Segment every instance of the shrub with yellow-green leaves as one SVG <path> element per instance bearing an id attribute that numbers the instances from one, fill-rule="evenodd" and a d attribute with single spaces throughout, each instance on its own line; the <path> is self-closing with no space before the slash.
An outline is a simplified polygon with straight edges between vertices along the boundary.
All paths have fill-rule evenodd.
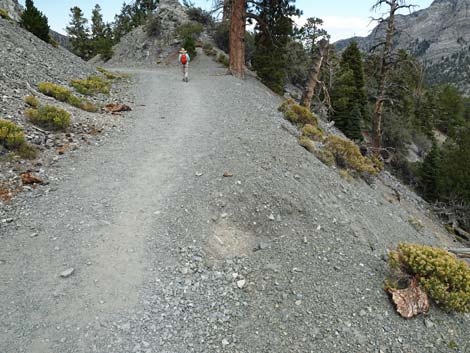
<path id="1" fill-rule="evenodd" d="M 306 108 L 295 103 L 295 101 L 291 99 L 287 99 L 278 109 L 279 111 L 283 112 L 285 118 L 289 121 L 296 125 L 303 126 L 307 124 L 314 126 L 318 126 L 318 120 L 310 110 Z"/>
<path id="2" fill-rule="evenodd" d="M 470 313 L 470 267 L 463 261 L 458 259 L 452 254 L 444 250 L 432 247 L 413 244 L 399 244 L 397 250 L 389 252 L 389 263 L 391 268 L 399 271 L 417 279 L 422 287 L 435 302 L 446 310 L 466 313 Z"/>
<path id="3" fill-rule="evenodd" d="M 33 159 L 36 157 L 37 151 L 31 146 L 26 142 L 24 134 L 23 129 L 11 121 L 0 119 L 0 145 L 7 149 L 7 150 L 12 151 L 20 155 L 21 157 L 29 159 Z"/>
<path id="4" fill-rule="evenodd" d="M 45 105 L 47 106 L 42 106 L 37 109 L 30 109 L 26 110 L 25 114 L 32 123 L 43 128 L 50 130 L 65 130 L 70 124 L 70 113 L 64 110 L 50 105 Z"/>
<path id="5" fill-rule="evenodd" d="M 10 17 L 8 12 L 5 9 L 1 8 L 0 9 L 0 17 L 7 20 L 11 20 L 11 17 Z"/>
<path id="6" fill-rule="evenodd" d="M 341 167 L 349 168 L 360 173 L 367 173 L 375 176 L 379 171 L 374 164 L 369 158 L 362 156 L 358 147 L 351 141 L 335 135 L 329 135 L 326 140 L 326 149 L 334 155 L 337 164 Z"/>
<path id="7" fill-rule="evenodd" d="M 335 164 L 335 156 L 329 151 L 325 149 L 315 149 L 314 154 L 318 159 L 326 165 L 331 167 L 332 166 Z"/>
<path id="8" fill-rule="evenodd" d="M 109 94 L 110 90 L 110 82 L 102 77 L 95 75 L 93 75 L 83 80 L 73 80 L 70 82 L 71 86 L 75 88 L 79 93 L 86 95 L 94 95 L 98 93 Z"/>
<path id="9" fill-rule="evenodd" d="M 321 141 L 324 139 L 324 135 L 322 130 L 318 127 L 310 124 L 306 124 L 302 129 L 302 134 L 307 137 L 313 140 L 317 141 Z"/>
<path id="10" fill-rule="evenodd" d="M 34 108 L 36 108 L 38 107 L 40 103 L 38 99 L 35 96 L 29 95 L 25 97 L 24 96 L 24 101 L 30 106 Z"/>
<path id="11" fill-rule="evenodd" d="M 64 102 L 81 109 L 91 112 L 96 112 L 98 109 L 94 104 L 86 100 L 84 100 L 72 94 L 72 91 L 64 87 L 48 82 L 40 82 L 38 86 L 39 91 L 45 95 L 53 97 L 58 100 Z"/>
<path id="12" fill-rule="evenodd" d="M 220 53 L 217 58 L 217 61 L 226 67 L 229 67 L 229 58 L 225 55 L 221 53 Z"/>
<path id="13" fill-rule="evenodd" d="M 314 142 L 307 137 L 305 136 L 300 136 L 298 140 L 299 144 L 303 147 L 308 151 L 312 153 L 314 153 L 316 149 L 315 144 Z"/>
<path id="14" fill-rule="evenodd" d="M 120 76 L 116 74 L 112 73 L 101 67 L 97 67 L 96 69 L 101 73 L 108 79 L 112 80 L 120 78 Z"/>

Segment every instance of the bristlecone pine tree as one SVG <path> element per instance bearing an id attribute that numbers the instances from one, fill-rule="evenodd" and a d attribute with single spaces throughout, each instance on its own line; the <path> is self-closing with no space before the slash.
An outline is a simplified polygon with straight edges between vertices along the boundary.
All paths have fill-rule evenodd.
<path id="1" fill-rule="evenodd" d="M 412 9 L 415 5 L 408 4 L 408 0 L 377 0 L 373 8 L 375 10 L 380 10 L 382 6 L 388 6 L 387 17 L 378 19 L 378 23 L 386 23 L 386 34 L 380 46 L 382 49 L 380 57 L 379 79 L 374 110 L 372 134 L 372 144 L 376 154 L 379 154 L 382 146 L 382 124 L 384 104 L 387 99 L 387 88 L 390 68 L 392 67 L 394 62 L 393 57 L 393 39 L 396 33 L 395 18 L 399 10 L 406 9 Z"/>
<path id="2" fill-rule="evenodd" d="M 31 0 L 26 0 L 25 5 L 26 8 L 21 17 L 21 25 L 27 30 L 32 33 L 39 38 L 46 42 L 50 42 L 49 32 L 50 30 L 47 17 L 43 14 L 34 6 L 34 2 Z"/>

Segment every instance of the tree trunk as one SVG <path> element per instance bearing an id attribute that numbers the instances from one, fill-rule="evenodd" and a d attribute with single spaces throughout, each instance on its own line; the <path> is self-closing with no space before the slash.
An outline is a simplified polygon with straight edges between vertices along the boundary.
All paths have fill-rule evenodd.
<path id="1" fill-rule="evenodd" d="M 246 20 L 246 0 L 232 0 L 231 6 L 230 25 L 229 43 L 230 51 L 230 63 L 229 70 L 231 74 L 239 78 L 244 79 L 245 73 L 245 42 Z"/>
<path id="2" fill-rule="evenodd" d="M 305 107 L 310 110 L 311 106 L 311 102 L 314 95 L 315 89 L 318 82 L 318 79 L 324 59 L 328 53 L 329 45 L 328 41 L 326 39 L 322 39 L 318 44 L 314 52 L 313 62 L 311 67 L 306 85 L 304 89 L 303 95 L 301 101 L 301 105 Z"/>
<path id="3" fill-rule="evenodd" d="M 390 12 L 389 14 L 386 37 L 381 59 L 381 63 L 379 77 L 379 86 L 378 88 L 372 124 L 372 145 L 375 154 L 379 155 L 382 144 L 382 131 L 383 109 L 384 103 L 386 96 L 386 88 L 388 79 L 389 65 L 391 58 L 393 42 L 393 38 L 395 31 L 395 14 L 399 6 L 398 1 L 396 0 L 390 0 Z"/>

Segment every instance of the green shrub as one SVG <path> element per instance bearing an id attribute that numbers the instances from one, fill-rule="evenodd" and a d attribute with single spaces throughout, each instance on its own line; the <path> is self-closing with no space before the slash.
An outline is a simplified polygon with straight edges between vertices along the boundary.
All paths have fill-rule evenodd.
<path id="1" fill-rule="evenodd" d="M 99 67 L 95 68 L 107 78 L 107 79 L 112 80 L 119 79 L 123 77 L 123 75 L 116 74 L 109 71 L 101 67 Z"/>
<path id="2" fill-rule="evenodd" d="M 36 158 L 37 153 L 36 149 L 28 144 L 25 140 L 24 134 L 22 129 L 17 125 L 12 122 L 5 120 L 0 119 L 0 145 L 4 147 L 8 150 L 13 151 L 23 158 L 28 159 L 32 159 Z"/>
<path id="3" fill-rule="evenodd" d="M 361 173 L 367 173 L 375 176 L 379 171 L 369 158 L 362 156 L 358 147 L 351 141 L 335 135 L 329 135 L 326 140 L 326 149 L 330 151 L 335 156 L 336 162 L 340 167 L 349 168 Z"/>
<path id="4" fill-rule="evenodd" d="M 318 121 L 317 119 L 310 110 L 306 108 L 295 103 L 292 99 L 288 99 L 277 109 L 284 113 L 284 117 L 291 122 L 299 126 L 304 126 L 305 124 L 309 124 L 315 127 L 318 126 Z"/>
<path id="5" fill-rule="evenodd" d="M 86 100 L 84 100 L 72 94 L 71 90 L 61 86 L 48 82 L 42 82 L 38 84 L 38 88 L 40 92 L 46 95 L 53 97 L 59 101 L 66 102 L 71 105 L 76 107 L 90 112 L 95 112 L 99 109 L 92 103 Z"/>
<path id="6" fill-rule="evenodd" d="M 229 67 L 230 63 L 229 62 L 229 58 L 225 55 L 221 53 L 220 53 L 217 58 L 217 61 L 223 65 L 223 66 L 228 67 Z"/>
<path id="7" fill-rule="evenodd" d="M 67 101 L 72 94 L 71 90 L 70 90 L 66 88 L 49 82 L 42 82 L 38 84 L 38 88 L 40 92 L 48 96 L 54 97 L 56 99 L 63 102 L 67 102 Z"/>
<path id="8" fill-rule="evenodd" d="M 0 144 L 4 147 L 9 150 L 13 150 L 19 148 L 25 141 L 23 130 L 19 126 L 12 122 L 5 120 L 0 119 Z"/>
<path id="9" fill-rule="evenodd" d="M 191 7 L 186 10 L 186 12 L 190 20 L 201 24 L 207 26 L 213 24 L 213 20 L 211 14 L 201 8 L 197 7 Z"/>
<path id="10" fill-rule="evenodd" d="M 96 75 L 93 75 L 84 80 L 73 80 L 70 82 L 71 86 L 75 88 L 79 93 L 86 95 L 93 95 L 98 93 L 109 94 L 110 92 L 110 82 L 101 77 Z"/>
<path id="11" fill-rule="evenodd" d="M 314 153 L 316 149 L 315 144 L 314 142 L 307 137 L 305 136 L 300 136 L 298 140 L 299 144 L 303 147 L 308 151 L 312 153 Z"/>
<path id="12" fill-rule="evenodd" d="M 443 307 L 447 310 L 465 313 L 470 313 L 470 268 L 464 261 L 458 260 L 455 256 L 444 250 L 427 246 L 423 246 L 414 244 L 399 244 L 397 251 L 391 251 L 389 255 L 389 263 L 392 269 L 398 270 L 401 273 L 417 278 L 421 286 L 435 302 Z"/>
<path id="13" fill-rule="evenodd" d="M 310 124 L 306 124 L 302 129 L 302 134 L 313 140 L 317 141 L 321 141 L 324 139 L 324 135 L 322 130 L 318 127 Z"/>
<path id="14" fill-rule="evenodd" d="M 11 20 L 11 17 L 10 17 L 8 12 L 5 9 L 1 8 L 0 9 L 0 17 L 7 20 Z"/>
<path id="15" fill-rule="evenodd" d="M 314 154 L 318 159 L 326 165 L 330 167 L 334 165 L 335 163 L 335 156 L 329 151 L 325 149 L 315 149 Z"/>
<path id="16" fill-rule="evenodd" d="M 38 107 L 40 103 L 38 99 L 34 96 L 30 95 L 24 98 L 24 101 L 30 106 L 34 108 L 36 108 Z"/>
<path id="17" fill-rule="evenodd" d="M 47 105 L 41 107 L 37 109 L 28 109 L 25 114 L 33 124 L 37 125 L 46 129 L 53 130 L 65 130 L 70 124 L 70 113 L 62 109 L 53 106 Z"/>
<path id="18" fill-rule="evenodd" d="M 177 36 L 181 39 L 189 38 L 189 37 L 193 39 L 193 40 L 197 40 L 203 31 L 204 29 L 203 25 L 199 23 L 193 22 L 188 22 L 183 24 L 176 28 L 176 32 Z"/>
<path id="19" fill-rule="evenodd" d="M 183 46 L 187 51 L 189 54 L 191 59 L 193 59 L 197 56 L 196 45 L 194 38 L 190 37 L 185 37 L 183 42 Z"/>

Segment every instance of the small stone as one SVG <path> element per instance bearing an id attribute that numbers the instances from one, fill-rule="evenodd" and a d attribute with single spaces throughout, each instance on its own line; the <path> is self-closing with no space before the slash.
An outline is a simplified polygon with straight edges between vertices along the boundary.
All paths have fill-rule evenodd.
<path id="1" fill-rule="evenodd" d="M 302 300 L 297 300 L 296 302 L 295 300 L 295 305 L 298 306 L 300 306 L 302 304 Z"/>
<path id="2" fill-rule="evenodd" d="M 276 220 L 275 219 L 275 216 L 272 214 L 271 214 L 267 217 L 272 221 Z"/>
<path id="3" fill-rule="evenodd" d="M 204 174 L 201 172 L 197 172 L 194 174 L 198 177 L 202 176 Z"/>
<path id="4" fill-rule="evenodd" d="M 71 276 L 75 271 L 75 269 L 74 268 L 70 268 L 66 270 L 61 273 L 60 276 L 63 278 L 67 278 Z"/>
<path id="5" fill-rule="evenodd" d="M 360 316 L 362 317 L 367 315 L 367 312 L 365 310 L 361 310 L 359 313 Z"/>
<path id="6" fill-rule="evenodd" d="M 225 346 L 229 345 L 229 341 L 228 340 L 224 338 L 222 341 L 222 345 Z"/>
<path id="7" fill-rule="evenodd" d="M 429 318 L 425 318 L 424 321 L 425 326 L 428 328 L 433 328 L 435 325 L 432 320 L 428 319 Z"/>
<path id="8" fill-rule="evenodd" d="M 222 213 L 221 215 L 221 219 L 222 217 L 223 219 L 228 217 L 228 214 L 226 213 Z"/>
<path id="9" fill-rule="evenodd" d="M 32 238 L 34 238 L 38 236 L 40 234 L 38 233 L 33 233 L 29 236 Z"/>
<path id="10" fill-rule="evenodd" d="M 296 174 L 294 175 L 294 179 L 299 180 L 301 178 L 300 175 Z"/>
<path id="11" fill-rule="evenodd" d="M 246 284 L 246 280 L 242 279 L 242 280 L 237 281 L 237 286 L 239 289 L 243 289 L 244 288 Z"/>

